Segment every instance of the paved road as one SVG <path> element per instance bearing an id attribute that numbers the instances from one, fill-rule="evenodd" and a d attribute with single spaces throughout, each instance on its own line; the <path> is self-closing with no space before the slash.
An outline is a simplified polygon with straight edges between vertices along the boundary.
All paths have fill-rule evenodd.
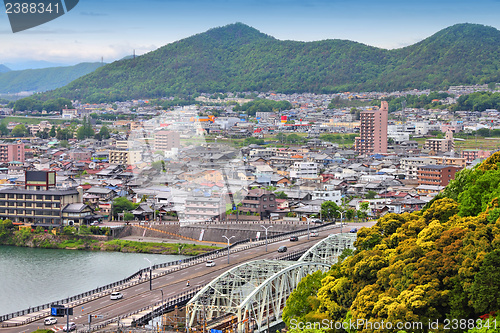
<path id="1" fill-rule="evenodd" d="M 109 295 L 98 298 L 74 308 L 74 315 L 69 319 L 77 324 L 77 330 L 88 326 L 88 314 L 102 314 L 104 319 L 92 319 L 94 324 L 126 314 L 161 301 L 162 297 L 162 289 L 164 299 L 174 296 L 198 286 L 205 285 L 228 269 L 246 261 L 260 259 L 273 259 L 284 254 L 276 252 L 279 246 L 286 245 L 289 252 L 309 247 L 316 242 L 332 233 L 338 233 L 340 229 L 328 229 L 319 232 L 319 237 L 314 237 L 300 236 L 298 242 L 290 242 L 288 239 L 268 244 L 268 253 L 265 252 L 265 245 L 230 254 L 230 264 L 227 263 L 227 256 L 215 259 L 216 267 L 206 267 L 204 262 L 153 279 L 151 292 L 149 288 L 149 280 L 143 276 L 142 282 L 133 286 L 120 291 L 125 297 L 120 300 L 110 300 Z M 51 328 L 55 331 L 61 331 L 66 322 L 66 318 L 59 317 L 57 325 L 43 326 L 43 318 L 28 325 L 8 328 L 0 328 L 0 333 L 27 333 L 32 332 L 39 328 Z M 344 227 L 344 232 L 360 225 L 350 224 Z M 370 226 L 374 223 L 365 224 L 361 226 Z M 185 286 L 189 279 L 190 287 Z M 160 268 L 152 273 L 159 273 Z"/>

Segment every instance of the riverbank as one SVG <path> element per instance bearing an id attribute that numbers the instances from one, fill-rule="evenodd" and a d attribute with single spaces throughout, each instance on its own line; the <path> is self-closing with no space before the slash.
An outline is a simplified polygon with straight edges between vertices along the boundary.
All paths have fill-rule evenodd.
<path id="1" fill-rule="evenodd" d="M 109 240 L 107 236 L 91 235 L 67 235 L 55 234 L 44 231 L 27 229 L 21 230 L 12 229 L 0 231 L 0 245 L 35 248 L 98 251 L 105 251 L 129 253 L 141 253 L 171 255 L 184 255 L 193 256 L 209 252 L 221 248 L 216 246 L 189 244 L 182 243 L 144 242 L 117 239 Z"/>

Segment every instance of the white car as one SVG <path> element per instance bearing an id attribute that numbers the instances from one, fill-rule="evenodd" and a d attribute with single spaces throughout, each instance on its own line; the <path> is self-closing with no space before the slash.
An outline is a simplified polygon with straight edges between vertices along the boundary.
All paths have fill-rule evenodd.
<path id="1" fill-rule="evenodd" d="M 65 332 L 76 330 L 76 323 L 72 322 L 69 322 L 69 326 L 65 325 L 62 330 Z"/>
<path id="2" fill-rule="evenodd" d="M 47 317 L 49 318 L 45 318 L 44 323 L 44 325 L 52 325 L 57 323 L 57 318 L 53 317 Z"/>
<path id="3" fill-rule="evenodd" d="M 215 262 L 212 260 L 208 260 L 206 263 L 206 267 L 212 267 L 216 266 Z"/>
<path id="4" fill-rule="evenodd" d="M 119 292 L 113 292 L 112 294 L 111 292 L 110 298 L 111 300 L 115 300 L 122 299 L 123 298 L 123 294 L 122 294 Z"/>
<path id="5" fill-rule="evenodd" d="M 310 237 L 318 237 L 319 236 L 318 232 L 313 231 L 311 232 L 310 233 Z"/>

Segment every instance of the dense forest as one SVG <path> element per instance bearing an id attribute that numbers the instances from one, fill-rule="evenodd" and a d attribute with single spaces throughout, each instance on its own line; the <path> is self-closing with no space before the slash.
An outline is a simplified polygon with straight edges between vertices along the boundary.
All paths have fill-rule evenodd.
<path id="1" fill-rule="evenodd" d="M 283 317 L 289 326 L 292 319 L 307 322 L 320 322 L 324 320 L 339 322 L 362 319 L 368 322 L 427 322 L 439 320 L 441 329 L 433 331 L 463 332 L 478 326 L 476 320 L 500 309 L 500 203 L 498 198 L 500 194 L 500 153 L 496 153 L 474 169 L 461 171 L 444 192 L 428 204 L 423 210 L 411 213 L 384 215 L 373 228 L 363 228 L 359 231 L 354 254 L 345 258 L 342 262 L 334 265 L 327 274 L 317 273 L 303 280 L 289 298 Z M 446 319 L 463 320 L 456 329 L 442 330 Z M 385 331 L 364 329 L 363 332 Z M 498 332 L 499 323 L 491 332 Z"/>
<path id="2" fill-rule="evenodd" d="M 500 31 L 494 28 L 475 24 L 458 24 L 445 29 L 414 45 L 394 50 L 382 49 L 347 40 L 327 40 L 310 42 L 286 41 L 278 40 L 241 23 L 218 28 L 172 43 L 139 57 L 117 61 L 102 67 L 64 87 L 37 97 L 43 99 L 58 97 L 82 100 L 93 103 L 119 101 L 134 98 L 157 98 L 165 96 L 190 96 L 199 93 L 258 91 L 273 91 L 285 93 L 305 92 L 330 93 L 345 91 L 389 91 L 409 89 L 446 88 L 451 85 L 500 82 Z"/>

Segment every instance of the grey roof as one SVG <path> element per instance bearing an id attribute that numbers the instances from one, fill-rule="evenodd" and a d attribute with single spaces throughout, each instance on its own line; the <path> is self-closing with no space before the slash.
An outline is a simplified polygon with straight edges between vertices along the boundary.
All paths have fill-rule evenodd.
<path id="1" fill-rule="evenodd" d="M 78 213 L 84 210 L 87 206 L 86 204 L 80 203 L 72 203 L 74 204 L 69 204 L 64 207 L 62 211 L 64 214 L 64 212 L 69 213 Z"/>
<path id="2" fill-rule="evenodd" d="M 63 190 L 33 190 L 21 189 L 17 187 L 7 187 L 9 188 L 4 188 L 0 189 L 0 193 L 13 194 L 22 194 L 43 195 L 73 195 L 78 194 L 78 192 L 75 188 L 71 189 Z"/>

